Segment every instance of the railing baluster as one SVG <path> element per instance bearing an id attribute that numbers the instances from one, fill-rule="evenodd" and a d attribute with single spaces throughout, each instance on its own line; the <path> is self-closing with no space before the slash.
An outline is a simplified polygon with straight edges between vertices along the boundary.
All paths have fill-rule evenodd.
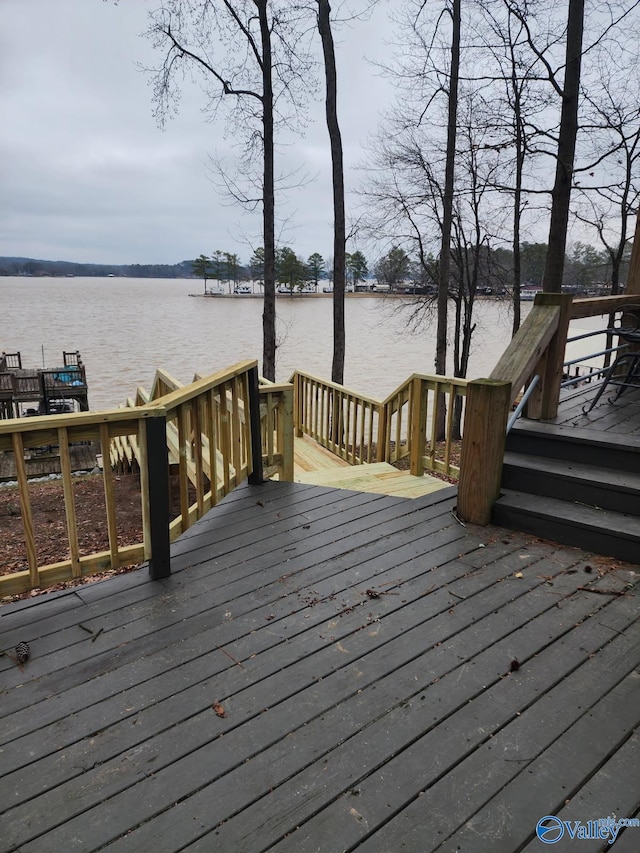
<path id="1" fill-rule="evenodd" d="M 233 461 L 233 466 L 235 470 L 235 483 L 239 482 L 240 472 L 242 468 L 241 437 L 239 410 L 238 378 L 234 377 L 231 381 L 231 413 L 232 435 Z"/>
<path id="2" fill-rule="evenodd" d="M 178 472 L 179 482 L 180 511 L 182 522 L 182 531 L 184 532 L 189 526 L 189 505 L 188 488 L 189 484 L 188 471 L 188 463 L 189 461 L 187 452 L 188 434 L 188 419 L 187 404 L 182 404 L 178 407 L 177 414 L 178 442 L 179 448 L 179 468 Z"/>
<path id="3" fill-rule="evenodd" d="M 110 443 L 108 425 L 104 423 L 99 425 L 100 444 L 103 462 L 102 472 L 105 500 L 106 517 L 110 554 L 111 568 L 119 568 L 119 562 L 117 531 L 117 521 L 112 468 L 110 462 Z"/>
<path id="4" fill-rule="evenodd" d="M 216 389 L 211 389 L 207 394 L 207 435 L 209 446 L 209 460 L 210 476 L 209 474 L 212 500 L 213 505 L 217 504 L 218 500 L 218 464 L 217 429 L 218 417 L 216 395 Z"/>
<path id="5" fill-rule="evenodd" d="M 19 489 L 22 521 L 29 571 L 31 588 L 39 586 L 39 574 L 32 515 L 24 455 L 24 447 L 21 433 L 14 432 L 12 436 L 12 443 Z"/>
<path id="6" fill-rule="evenodd" d="M 81 576 L 78 539 L 77 522 L 76 518 L 69 446 L 68 432 L 66 427 L 60 427 L 57 431 L 59 449 L 65 513 L 70 557 L 71 563 L 72 577 L 76 579 Z"/>
<path id="7" fill-rule="evenodd" d="M 196 499 L 199 517 L 204 516 L 204 478 L 203 455 L 202 430 L 202 398 L 199 396 L 192 401 L 191 410 L 191 424 L 193 439 L 193 452 L 195 464 L 195 477 Z"/>

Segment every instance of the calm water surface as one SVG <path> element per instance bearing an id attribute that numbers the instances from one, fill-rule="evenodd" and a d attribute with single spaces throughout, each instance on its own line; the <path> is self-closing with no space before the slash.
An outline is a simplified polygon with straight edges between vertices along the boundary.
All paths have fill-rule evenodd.
<path id="1" fill-rule="evenodd" d="M 156 368 L 162 367 L 182 382 L 192 381 L 194 372 L 211 373 L 244 359 L 262 358 L 262 300 L 238 297 L 233 299 L 192 297 L 202 291 L 200 282 L 192 280 L 93 278 L 36 278 L 0 277 L 0 350 L 21 352 L 25 368 L 43 365 L 56 366 L 62 362 L 62 350 L 79 350 L 87 369 L 91 409 L 115 407 L 139 387 L 150 388 Z M 416 334 L 408 331 L 408 313 L 397 310 L 401 300 L 370 297 L 345 300 L 346 340 L 345 384 L 359 392 L 381 399 L 414 372 L 433 373 L 435 327 L 426 325 Z M 332 302 L 330 298 L 277 298 L 277 334 L 279 341 L 276 369 L 278 381 L 287 381 L 295 367 L 330 379 L 332 354 Z M 511 319 L 506 305 L 489 300 L 477 302 L 476 328 L 469 378 L 487 376 L 510 337 Z M 531 308 L 525 303 L 523 314 Z"/>

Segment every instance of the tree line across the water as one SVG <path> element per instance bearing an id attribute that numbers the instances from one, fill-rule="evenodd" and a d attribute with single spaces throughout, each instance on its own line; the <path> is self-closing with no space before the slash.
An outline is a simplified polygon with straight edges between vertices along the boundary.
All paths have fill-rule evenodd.
<path id="1" fill-rule="evenodd" d="M 175 264 L 127 264 L 123 265 L 109 264 L 79 263 L 75 262 L 43 260 L 17 257 L 0 257 L 0 276 L 53 276 L 104 277 L 109 276 L 143 278 L 193 278 L 192 267 L 194 263 L 190 260 L 185 260 Z"/>
<path id="2" fill-rule="evenodd" d="M 346 253 L 346 282 L 352 290 L 372 288 L 374 284 L 386 291 L 433 293 L 438 288 L 438 260 L 432 255 L 420 260 L 410 255 L 400 245 L 395 247 L 378 259 L 370 269 L 367 259 L 362 252 Z M 611 280 L 611 263 L 607 252 L 581 242 L 575 242 L 566 253 L 563 276 L 563 289 L 578 294 L 596 294 L 609 292 Z M 232 291 L 239 283 L 251 281 L 261 285 L 264 260 L 263 250 L 258 248 L 247 265 L 242 265 L 236 254 L 216 250 L 211 256 L 201 255 L 192 262 L 193 275 L 204 280 L 205 293 L 211 292 L 206 282 L 214 281 Z M 276 251 L 276 279 L 280 287 L 291 292 L 317 290 L 321 281 L 331 282 L 332 263 L 316 252 L 305 261 L 289 247 L 282 247 Z M 476 286 L 477 293 L 501 295 L 509 292 L 513 277 L 514 256 L 511 249 L 486 247 L 480 260 Z M 521 278 L 524 284 L 540 285 L 543 279 L 548 244 L 524 242 L 520 247 Z M 625 282 L 629 264 L 630 246 L 626 247 L 621 270 L 621 283 Z M 451 277 L 451 298 L 455 299 L 458 286 L 455 269 Z"/>
<path id="3" fill-rule="evenodd" d="M 252 281 L 263 285 L 264 257 L 264 250 L 261 246 L 253 254 L 247 266 L 242 266 L 236 254 L 216 250 L 211 256 L 202 254 L 193 261 L 192 268 L 195 276 L 203 279 L 205 292 L 207 293 L 207 281 L 212 280 L 226 284 L 230 290 L 243 281 Z M 276 250 L 276 280 L 280 287 L 292 292 L 301 291 L 318 290 L 319 282 L 331 279 L 332 262 L 327 262 L 321 254 L 317 252 L 311 254 L 305 262 L 291 247 L 284 246 Z M 353 288 L 368 278 L 369 272 L 367 260 L 361 251 L 346 254 L 347 281 Z"/>

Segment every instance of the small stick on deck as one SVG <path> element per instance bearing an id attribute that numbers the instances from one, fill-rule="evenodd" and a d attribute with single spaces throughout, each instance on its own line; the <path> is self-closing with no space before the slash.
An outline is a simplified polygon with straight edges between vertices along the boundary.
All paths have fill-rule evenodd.
<path id="1" fill-rule="evenodd" d="M 242 663 L 221 646 L 217 645 L 216 648 L 223 652 L 226 655 L 236 664 L 242 669 L 244 670 L 245 669 Z"/>
<path id="2" fill-rule="evenodd" d="M 605 595 L 622 596 L 626 594 L 627 590 L 622 590 L 604 589 L 596 588 L 585 586 L 578 586 L 577 589 L 580 590 L 598 594 Z"/>

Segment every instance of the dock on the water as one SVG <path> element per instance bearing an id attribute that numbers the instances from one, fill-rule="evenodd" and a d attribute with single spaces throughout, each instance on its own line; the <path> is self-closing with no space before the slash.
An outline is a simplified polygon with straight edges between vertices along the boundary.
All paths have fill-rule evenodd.
<path id="1" fill-rule="evenodd" d="M 26 416 L 57 414 L 65 412 L 88 411 L 88 389 L 85 368 L 79 352 L 63 351 L 63 365 L 49 368 L 23 368 L 21 352 L 8 353 L 3 351 L 0 355 L 0 420 Z"/>

